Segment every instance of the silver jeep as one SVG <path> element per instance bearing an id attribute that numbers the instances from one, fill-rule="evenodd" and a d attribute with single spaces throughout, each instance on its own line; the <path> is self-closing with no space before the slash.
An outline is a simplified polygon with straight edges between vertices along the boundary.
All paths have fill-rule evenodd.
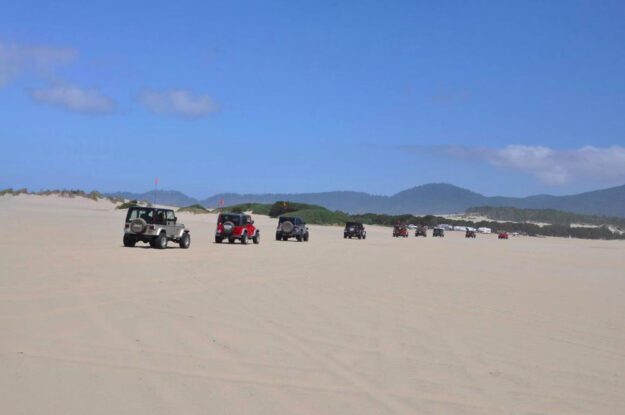
<path id="1" fill-rule="evenodd" d="M 309 238 L 309 230 L 304 220 L 299 217 L 288 217 L 282 216 L 279 217 L 278 226 L 276 232 L 276 240 L 286 241 L 290 238 L 294 237 L 299 242 L 303 241 L 308 242 Z"/>
<path id="2" fill-rule="evenodd" d="M 190 235 L 189 230 L 185 228 L 184 224 L 178 224 L 177 219 L 173 210 L 149 207 L 134 206 L 128 209 L 125 222 L 123 242 L 125 247 L 134 247 L 137 242 L 149 243 L 152 248 L 165 249 L 169 240 L 179 244 L 180 248 L 185 249 L 189 248 L 190 244 Z"/>

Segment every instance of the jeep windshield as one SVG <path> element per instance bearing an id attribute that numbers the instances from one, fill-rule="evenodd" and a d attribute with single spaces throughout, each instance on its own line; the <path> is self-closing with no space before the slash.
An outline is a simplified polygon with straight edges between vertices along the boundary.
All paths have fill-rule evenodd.
<path id="1" fill-rule="evenodd" d="M 348 228 L 352 228 L 350 227 L 357 228 L 363 227 L 361 223 L 353 222 L 347 222 L 345 227 Z"/>
<path id="2" fill-rule="evenodd" d="M 148 223 L 152 223 L 154 218 L 154 209 L 148 208 L 137 207 L 133 207 L 128 210 L 126 218 L 126 222 L 130 222 L 135 219 L 143 219 Z"/>
<path id="3" fill-rule="evenodd" d="M 279 221 L 280 224 L 286 222 L 284 221 L 288 221 L 292 223 L 295 223 L 296 219 L 295 217 L 281 217 L 280 216 Z"/>
<path id="4" fill-rule="evenodd" d="M 220 214 L 219 222 L 221 223 L 230 222 L 237 226 L 241 226 L 241 217 L 240 215 L 228 214 L 222 214 L 221 216 Z"/>

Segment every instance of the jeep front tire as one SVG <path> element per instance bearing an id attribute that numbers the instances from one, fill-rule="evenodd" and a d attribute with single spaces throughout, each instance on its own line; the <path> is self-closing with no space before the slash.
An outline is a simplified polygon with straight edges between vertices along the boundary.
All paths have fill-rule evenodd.
<path id="1" fill-rule="evenodd" d="M 184 232 L 180 239 L 179 244 L 180 248 L 183 249 L 188 249 L 190 245 L 191 240 L 190 239 L 190 235 L 188 232 Z"/>

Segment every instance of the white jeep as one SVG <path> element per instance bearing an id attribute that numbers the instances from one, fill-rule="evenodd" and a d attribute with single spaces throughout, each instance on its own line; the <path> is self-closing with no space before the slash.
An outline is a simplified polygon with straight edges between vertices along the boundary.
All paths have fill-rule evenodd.
<path id="1" fill-rule="evenodd" d="M 179 244 L 180 248 L 185 249 L 189 248 L 191 240 L 189 230 L 185 228 L 184 224 L 178 224 L 177 219 L 173 210 L 149 207 L 134 206 L 128 209 L 125 222 L 123 242 L 125 247 L 134 247 L 138 241 L 149 243 L 152 248 L 165 249 L 169 240 Z"/>

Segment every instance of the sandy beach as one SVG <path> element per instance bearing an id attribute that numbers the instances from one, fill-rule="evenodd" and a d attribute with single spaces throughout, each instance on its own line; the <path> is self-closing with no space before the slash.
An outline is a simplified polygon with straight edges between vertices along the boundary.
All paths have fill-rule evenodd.
<path id="1" fill-rule="evenodd" d="M 124 213 L 106 201 L 25 195 L 0 197 L 0 217 L 5 236 L 0 243 L 0 414 L 343 414 L 567 414 L 625 414 L 625 242 L 519 237 L 500 242 L 495 235 L 480 235 L 474 240 L 464 239 L 464 234 L 449 232 L 445 238 L 393 239 L 389 228 L 369 226 L 367 241 L 344 240 L 340 227 L 311 226 L 310 243 L 274 241 L 275 219 L 255 215 L 262 236 L 261 245 L 213 244 L 216 215 L 179 214 L 179 219 L 191 229 L 192 247 L 185 251 L 172 244 L 168 250 L 122 247 Z"/>

